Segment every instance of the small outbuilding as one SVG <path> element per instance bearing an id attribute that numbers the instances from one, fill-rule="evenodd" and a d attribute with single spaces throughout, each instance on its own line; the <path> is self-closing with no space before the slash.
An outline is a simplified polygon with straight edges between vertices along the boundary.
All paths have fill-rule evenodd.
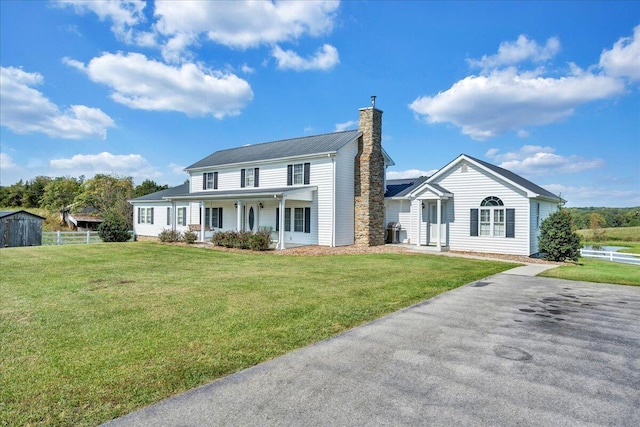
<path id="1" fill-rule="evenodd" d="M 0 211 L 0 248 L 26 246 L 40 246 L 42 243 L 42 223 L 45 218 L 35 214 L 22 210 L 16 211 Z"/>

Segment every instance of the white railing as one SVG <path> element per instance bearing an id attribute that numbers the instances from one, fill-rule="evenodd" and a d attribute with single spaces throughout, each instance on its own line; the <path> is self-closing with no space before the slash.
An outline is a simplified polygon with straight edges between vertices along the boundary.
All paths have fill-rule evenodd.
<path id="1" fill-rule="evenodd" d="M 623 253 L 612 251 L 603 250 L 587 249 L 580 249 L 580 254 L 582 257 L 586 257 L 603 259 L 611 261 L 634 264 L 640 265 L 640 254 Z"/>
<path id="2" fill-rule="evenodd" d="M 53 245 L 76 244 L 82 244 L 99 243 L 101 240 L 96 231 L 59 231 L 55 232 L 42 232 L 42 245 Z"/>

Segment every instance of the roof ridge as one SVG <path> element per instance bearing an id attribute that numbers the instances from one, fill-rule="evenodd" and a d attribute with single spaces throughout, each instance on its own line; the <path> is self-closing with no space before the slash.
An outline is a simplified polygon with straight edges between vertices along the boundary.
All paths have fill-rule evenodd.
<path id="1" fill-rule="evenodd" d="M 252 147 L 274 143 L 313 138 L 344 133 L 360 131 L 358 128 L 353 130 L 349 130 L 334 132 L 330 132 L 319 134 L 310 135 L 298 137 L 293 137 L 282 139 L 275 140 L 255 143 L 249 143 L 238 146 L 218 150 L 212 153 L 213 154 L 232 150 L 236 150 L 248 147 Z"/>

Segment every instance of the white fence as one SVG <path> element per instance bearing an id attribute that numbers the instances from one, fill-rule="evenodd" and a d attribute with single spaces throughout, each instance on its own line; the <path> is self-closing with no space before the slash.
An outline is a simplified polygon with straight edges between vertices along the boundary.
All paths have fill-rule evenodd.
<path id="1" fill-rule="evenodd" d="M 42 245 L 82 244 L 99 243 L 101 240 L 96 231 L 59 231 L 55 232 L 42 232 Z"/>
<path id="2" fill-rule="evenodd" d="M 603 250 L 587 249 L 581 249 L 580 253 L 582 257 L 587 257 L 603 259 L 611 261 L 640 265 L 640 254 L 623 253 L 612 251 Z"/>

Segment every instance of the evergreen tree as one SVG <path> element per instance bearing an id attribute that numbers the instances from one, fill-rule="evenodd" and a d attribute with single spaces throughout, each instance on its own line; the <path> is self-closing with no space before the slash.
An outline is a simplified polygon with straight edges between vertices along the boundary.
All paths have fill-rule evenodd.
<path id="1" fill-rule="evenodd" d="M 580 256 L 580 250 L 581 246 L 580 237 L 573 229 L 571 214 L 566 210 L 562 209 L 548 216 L 541 224 L 541 232 L 539 238 L 539 251 L 544 254 L 544 258 L 548 260 L 561 262 L 567 260 L 577 261 Z"/>

